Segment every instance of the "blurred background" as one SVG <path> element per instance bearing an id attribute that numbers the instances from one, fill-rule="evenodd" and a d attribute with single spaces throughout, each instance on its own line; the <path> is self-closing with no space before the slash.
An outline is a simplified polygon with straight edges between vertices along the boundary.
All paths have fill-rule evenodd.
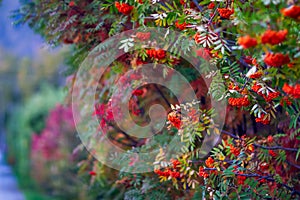
<path id="1" fill-rule="evenodd" d="M 75 129 L 70 108 L 64 105 L 66 79 L 64 73 L 64 55 L 68 51 L 65 47 L 53 48 L 44 43 L 42 37 L 36 34 L 26 25 L 15 26 L 11 18 L 12 12 L 20 7 L 18 0 L 0 0 L 0 98 L 0 200 L 43 199 L 82 199 L 78 196 L 84 196 L 83 191 L 76 188 L 81 184 L 76 182 L 74 170 L 70 164 L 75 161 L 72 151 L 78 142 L 74 140 Z"/>

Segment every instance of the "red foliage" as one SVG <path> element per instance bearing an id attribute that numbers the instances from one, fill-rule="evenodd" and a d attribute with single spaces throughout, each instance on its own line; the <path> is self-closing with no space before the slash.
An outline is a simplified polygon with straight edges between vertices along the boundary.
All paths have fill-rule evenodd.
<path id="1" fill-rule="evenodd" d="M 259 165 L 260 169 L 260 170 L 265 171 L 269 169 L 269 164 L 266 162 L 264 162 Z"/>
<path id="2" fill-rule="evenodd" d="M 172 159 L 171 161 L 173 165 L 174 166 L 170 168 L 170 167 L 167 168 L 163 171 L 159 169 L 154 170 L 154 173 L 158 174 L 159 176 L 168 177 L 176 178 L 180 178 L 181 175 L 179 171 L 177 171 L 178 169 L 179 164 L 180 166 L 180 162 L 177 160 Z"/>
<path id="3" fill-rule="evenodd" d="M 254 64 L 253 63 L 253 58 L 250 56 L 246 56 L 245 58 L 244 56 L 244 60 L 243 58 L 244 62 L 245 62 L 250 65 Z"/>
<path id="4" fill-rule="evenodd" d="M 173 160 L 175 159 L 171 160 L 172 164 L 173 164 L 173 168 L 176 169 L 180 164 L 181 163 L 177 160 Z"/>
<path id="5" fill-rule="evenodd" d="M 73 132 L 75 129 L 75 125 L 73 120 L 72 109 L 61 106 L 63 105 L 59 105 L 51 111 L 46 121 L 46 127 L 39 135 L 35 134 L 32 135 L 32 141 L 31 150 L 32 156 L 42 156 L 46 160 L 57 160 L 61 159 L 61 155 L 62 153 L 60 147 L 60 138 L 62 138 L 64 132 Z"/>
<path id="6" fill-rule="evenodd" d="M 160 170 L 161 169 L 157 169 L 153 171 L 160 176 L 169 177 L 170 175 L 170 170 L 168 169 L 164 171 Z"/>
<path id="7" fill-rule="evenodd" d="M 228 87 L 229 90 L 238 90 L 236 91 L 240 90 L 239 86 L 238 86 L 231 82 Z"/>
<path id="8" fill-rule="evenodd" d="M 289 98 L 290 97 L 283 97 L 280 102 L 281 107 L 282 106 L 286 105 L 285 104 L 289 106 L 290 105 L 292 105 L 292 103 Z"/>

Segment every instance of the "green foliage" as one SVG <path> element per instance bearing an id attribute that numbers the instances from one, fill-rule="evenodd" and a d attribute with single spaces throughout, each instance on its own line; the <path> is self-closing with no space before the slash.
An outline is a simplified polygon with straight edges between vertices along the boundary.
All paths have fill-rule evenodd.
<path id="1" fill-rule="evenodd" d="M 11 116 L 10 116 L 7 128 L 7 141 L 9 149 L 8 150 L 8 159 L 11 164 L 13 164 L 14 169 L 19 177 L 21 187 L 32 187 L 29 182 L 31 181 L 30 174 L 30 151 L 31 135 L 34 133 L 38 133 L 44 126 L 44 120 L 48 113 L 49 109 L 53 108 L 57 103 L 62 101 L 64 97 L 62 90 L 58 90 L 48 85 L 45 85 L 41 87 L 40 93 L 33 96 L 24 103 L 24 105 L 17 107 L 11 111 Z"/>
<path id="2" fill-rule="evenodd" d="M 212 98 L 218 101 L 222 100 L 224 97 L 226 93 L 226 90 L 222 75 L 220 72 L 221 71 L 217 71 L 215 75 L 213 77 L 212 81 L 210 85 L 209 92 L 212 96 Z"/>

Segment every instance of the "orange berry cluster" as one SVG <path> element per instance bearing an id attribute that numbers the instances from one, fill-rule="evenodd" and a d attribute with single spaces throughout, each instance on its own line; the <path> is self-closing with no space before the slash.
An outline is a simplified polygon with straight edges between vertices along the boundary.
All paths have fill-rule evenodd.
<path id="1" fill-rule="evenodd" d="M 270 120 L 268 118 L 264 119 L 265 115 L 266 114 L 261 114 L 261 117 L 255 119 L 255 121 L 263 124 L 266 125 L 270 123 Z"/>
<path id="2" fill-rule="evenodd" d="M 208 157 L 208 158 L 205 162 L 206 166 L 209 168 L 213 168 L 213 165 L 215 161 L 214 160 L 212 157 Z"/>
<path id="3" fill-rule="evenodd" d="M 247 49 L 253 47 L 257 45 L 257 40 L 254 38 L 252 38 L 248 35 L 238 38 L 238 44 L 244 48 L 245 49 Z"/>
<path id="4" fill-rule="evenodd" d="M 291 6 L 287 8 L 282 9 L 281 12 L 284 16 L 289 17 L 294 19 L 298 19 L 299 21 L 300 17 L 300 6 L 294 5 Z"/>
<path id="5" fill-rule="evenodd" d="M 257 72 L 256 72 L 250 75 L 249 78 L 253 79 L 257 79 L 261 77 L 263 74 L 263 72 L 259 71 Z"/>
<path id="6" fill-rule="evenodd" d="M 166 56 L 166 52 L 162 49 L 154 50 L 156 49 L 150 49 L 146 51 L 147 55 L 151 58 L 155 58 L 160 60 L 165 58 Z"/>
<path id="7" fill-rule="evenodd" d="M 199 173 L 198 171 L 199 175 L 200 176 L 204 178 L 207 178 L 209 175 L 205 170 L 203 166 L 200 166 L 199 169 Z"/>
<path id="8" fill-rule="evenodd" d="M 271 150 L 268 151 L 270 152 L 268 152 L 270 156 L 275 157 L 277 156 L 277 153 L 275 151 Z"/>
<path id="9" fill-rule="evenodd" d="M 175 111 L 173 111 L 169 113 L 168 116 L 168 120 L 171 124 L 173 126 L 177 128 L 178 129 L 180 129 L 181 123 L 181 117 L 179 113 Z"/>
<path id="10" fill-rule="evenodd" d="M 169 168 L 167 168 L 163 171 L 159 169 L 154 170 L 154 172 L 160 176 L 166 177 L 179 178 L 180 178 L 181 175 L 179 171 L 178 170 L 180 163 L 178 160 L 173 160 L 171 161 L 173 166 L 172 165 L 173 169 L 173 170 Z"/>
<path id="11" fill-rule="evenodd" d="M 176 28 L 181 29 L 179 30 L 184 30 L 185 29 L 187 25 L 186 22 L 180 24 L 177 20 L 175 23 Z"/>
<path id="12" fill-rule="evenodd" d="M 255 92 L 258 93 L 258 92 L 262 87 L 262 86 L 257 84 L 256 82 L 252 87 L 251 89 Z M 260 91 L 259 94 L 261 94 Z"/>
<path id="13" fill-rule="evenodd" d="M 262 95 L 264 99 L 268 102 L 269 102 L 278 97 L 280 94 L 279 92 L 269 92 L 269 94 L 267 95 L 264 94 Z"/>
<path id="14" fill-rule="evenodd" d="M 213 9 L 215 6 L 216 5 L 212 2 L 208 5 L 208 9 Z"/>
<path id="15" fill-rule="evenodd" d="M 238 156 L 239 156 L 240 152 L 239 148 L 234 147 L 231 143 L 230 146 L 230 151 L 233 155 Z"/>
<path id="16" fill-rule="evenodd" d="M 115 5 L 119 12 L 125 15 L 126 15 L 130 14 L 133 9 L 133 6 L 128 5 L 127 3 L 123 3 L 115 2 Z"/>
<path id="17" fill-rule="evenodd" d="M 290 60 L 288 55 L 286 55 L 279 53 L 267 53 L 264 59 L 264 62 L 268 65 L 272 67 L 281 67 L 283 65 L 290 63 Z"/>
<path id="18" fill-rule="evenodd" d="M 250 102 L 247 96 L 243 96 L 245 97 L 236 98 L 232 98 L 234 97 L 229 98 L 228 103 L 233 106 L 239 106 L 237 107 L 245 106 L 245 107 L 250 105 Z"/>
<path id="19" fill-rule="evenodd" d="M 264 34 L 261 36 L 261 40 L 262 44 L 269 44 L 274 45 L 282 43 L 285 40 L 288 33 L 288 31 L 286 30 L 276 31 L 270 30 L 266 30 Z M 252 48 L 250 47 L 255 47 L 258 43 L 256 39 L 251 37 L 248 35 L 238 38 L 238 44 L 244 48 L 245 49 Z"/>
<path id="20" fill-rule="evenodd" d="M 223 8 L 218 8 L 218 11 L 221 17 L 227 19 L 231 18 L 230 17 L 234 12 L 234 10 L 233 9 Z"/>
<path id="21" fill-rule="evenodd" d="M 297 84 L 293 87 L 286 83 L 285 83 L 282 89 L 284 92 L 292 96 L 292 97 L 297 99 L 300 98 L 300 84 Z"/>
<path id="22" fill-rule="evenodd" d="M 278 44 L 282 42 L 286 39 L 286 34 L 287 36 L 288 32 L 287 30 L 282 30 L 277 32 L 272 30 L 267 30 L 262 36 L 261 38 L 261 42 L 264 44 L 269 44 L 274 45 Z"/>
<path id="23" fill-rule="evenodd" d="M 239 174 L 242 174 L 237 176 L 237 181 L 239 185 L 243 185 L 245 181 L 247 178 L 248 177 L 241 175 L 245 173 L 242 172 L 239 172 Z"/>

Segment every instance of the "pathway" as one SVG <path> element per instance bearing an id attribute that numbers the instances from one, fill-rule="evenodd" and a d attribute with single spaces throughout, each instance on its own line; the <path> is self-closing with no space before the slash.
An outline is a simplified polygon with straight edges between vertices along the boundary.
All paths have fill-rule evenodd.
<path id="1" fill-rule="evenodd" d="M 25 200 L 25 199 L 22 193 L 19 191 L 16 179 L 13 174 L 11 169 L 4 161 L 3 155 L 0 148 L 0 200 Z"/>

